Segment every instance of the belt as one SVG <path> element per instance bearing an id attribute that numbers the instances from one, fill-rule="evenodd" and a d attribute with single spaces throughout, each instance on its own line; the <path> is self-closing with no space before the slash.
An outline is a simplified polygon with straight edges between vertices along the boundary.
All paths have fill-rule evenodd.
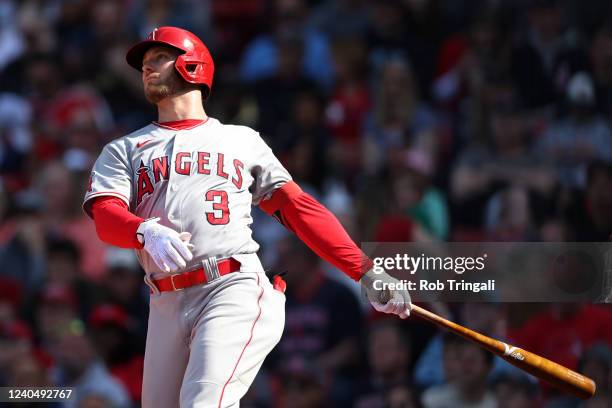
<path id="1" fill-rule="evenodd" d="M 240 270 L 241 263 L 233 258 L 228 258 L 217 262 L 218 273 L 215 274 L 209 273 L 203 268 L 198 269 L 182 273 L 171 275 L 160 279 L 152 280 L 152 283 L 157 287 L 160 292 L 173 291 L 178 291 L 193 286 L 207 283 L 209 280 L 208 276 L 223 276 L 230 273 L 235 272 Z"/>

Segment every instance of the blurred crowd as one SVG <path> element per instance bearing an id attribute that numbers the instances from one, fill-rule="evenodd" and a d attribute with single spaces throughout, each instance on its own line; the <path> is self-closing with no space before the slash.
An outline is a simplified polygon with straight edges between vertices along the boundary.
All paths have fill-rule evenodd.
<path id="1" fill-rule="evenodd" d="M 144 99 L 139 75 L 124 62 L 127 47 L 158 25 L 177 25 L 195 32 L 206 42 L 216 62 L 215 81 L 205 111 L 222 122 L 249 125 L 259 130 L 297 182 L 334 212 L 356 241 L 609 241 L 612 228 L 612 2 L 605 0 L 138 0 L 0 0 L 0 386 L 58 385 L 76 387 L 79 397 L 65 407 L 138 407 L 148 309 L 148 292 L 133 253 L 105 246 L 80 208 L 90 170 L 103 145 L 156 119 L 156 112 Z M 373 314 L 350 282 L 321 261 L 266 214 L 254 209 L 254 231 L 265 266 L 287 272 L 287 319 L 284 337 L 267 361 L 242 405 L 246 407 L 401 407 L 600 408 L 612 406 L 612 309 L 600 304 L 432 304 L 433 309 L 486 334 L 508 340 L 593 377 L 598 384 L 598 397 L 582 403 L 532 379 L 487 352 L 411 318 L 406 322 Z"/>

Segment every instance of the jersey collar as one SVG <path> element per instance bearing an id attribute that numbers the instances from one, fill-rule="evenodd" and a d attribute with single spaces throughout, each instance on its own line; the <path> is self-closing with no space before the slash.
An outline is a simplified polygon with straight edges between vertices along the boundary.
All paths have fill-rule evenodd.
<path id="1" fill-rule="evenodd" d="M 189 130 L 204 124 L 211 118 L 207 116 L 207 118 L 203 120 L 199 119 L 187 119 L 176 121 L 159 122 L 155 121 L 152 122 L 154 125 L 166 129 L 178 131 L 176 130 Z"/>

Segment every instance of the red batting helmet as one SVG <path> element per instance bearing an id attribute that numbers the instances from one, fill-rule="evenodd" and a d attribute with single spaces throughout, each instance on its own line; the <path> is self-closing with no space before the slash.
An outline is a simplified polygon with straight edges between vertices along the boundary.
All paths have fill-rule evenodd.
<path id="1" fill-rule="evenodd" d="M 146 39 L 136 44 L 127 52 L 126 59 L 129 65 L 142 72 L 142 63 L 144 55 L 149 48 L 156 45 L 167 45 L 184 52 L 175 60 L 175 68 L 182 78 L 189 83 L 196 84 L 201 84 L 206 86 L 205 97 L 209 94 L 211 89 L 214 71 L 214 65 L 212 57 L 207 48 L 197 36 L 186 30 L 175 27 L 166 26 L 157 28 L 147 35 Z"/>

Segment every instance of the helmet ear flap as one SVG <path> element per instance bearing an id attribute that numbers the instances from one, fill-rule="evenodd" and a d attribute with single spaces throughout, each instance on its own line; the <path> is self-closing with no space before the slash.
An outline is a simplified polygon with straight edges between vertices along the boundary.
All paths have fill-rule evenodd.
<path id="1" fill-rule="evenodd" d="M 200 61 L 194 60 L 190 58 L 184 54 L 178 56 L 175 63 L 175 67 L 179 73 L 187 82 L 192 83 L 201 83 L 202 78 L 206 77 L 206 64 Z"/>
<path id="2" fill-rule="evenodd" d="M 201 84 L 202 95 L 203 99 L 207 99 L 210 94 L 210 88 L 207 84 L 200 81 L 201 78 L 205 78 L 207 74 L 211 74 L 207 70 L 207 64 L 203 62 L 189 60 L 189 58 L 183 54 L 178 56 L 175 62 L 175 68 L 179 74 L 186 82 L 196 84 Z"/>

